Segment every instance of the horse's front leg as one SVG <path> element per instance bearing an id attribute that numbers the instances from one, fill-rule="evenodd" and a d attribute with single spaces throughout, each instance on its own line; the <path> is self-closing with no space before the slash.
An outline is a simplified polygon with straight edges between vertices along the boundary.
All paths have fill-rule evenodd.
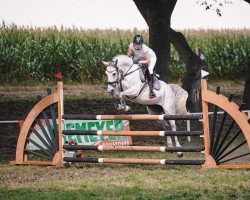
<path id="1" fill-rule="evenodd" d="M 132 109 L 128 106 L 127 106 L 125 101 L 123 97 L 121 100 L 120 98 L 120 104 L 119 104 L 117 109 L 120 110 L 124 110 L 126 112 Z"/>
<path id="2" fill-rule="evenodd" d="M 125 96 L 137 96 L 139 93 L 137 88 L 136 87 L 132 87 L 130 88 L 125 90 L 121 92 L 120 92 L 119 96 L 120 100 L 120 103 L 118 108 L 119 110 L 123 110 L 127 112 L 128 111 L 132 109 L 130 107 L 126 105 L 125 100 L 124 101 Z"/>
<path id="3" fill-rule="evenodd" d="M 122 99 L 126 96 L 138 96 L 139 94 L 139 89 L 136 87 L 131 87 L 127 89 L 121 92 L 120 91 L 119 98 Z"/>

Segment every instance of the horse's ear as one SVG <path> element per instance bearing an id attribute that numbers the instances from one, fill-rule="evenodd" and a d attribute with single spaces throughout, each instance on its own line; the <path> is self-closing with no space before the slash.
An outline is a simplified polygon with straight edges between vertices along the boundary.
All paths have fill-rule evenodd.
<path id="1" fill-rule="evenodd" d="M 105 66 L 109 66 L 110 64 L 110 62 L 108 62 L 102 61 L 102 62 Z"/>
<path id="2" fill-rule="evenodd" d="M 118 59 L 116 59 L 115 62 L 115 67 L 117 65 L 118 61 Z"/>

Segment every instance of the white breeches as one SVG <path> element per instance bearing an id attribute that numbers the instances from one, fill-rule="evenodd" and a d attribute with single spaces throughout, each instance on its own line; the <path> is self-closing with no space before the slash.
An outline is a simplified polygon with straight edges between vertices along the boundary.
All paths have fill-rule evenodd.
<path id="1" fill-rule="evenodd" d="M 150 74 L 153 74 L 154 69 L 157 59 L 155 53 L 154 53 L 150 55 L 150 64 L 149 62 L 148 67 Z"/>
<path id="2" fill-rule="evenodd" d="M 148 67 L 150 74 L 153 74 L 154 69 L 157 59 L 157 58 L 155 53 L 151 51 L 150 56 L 150 64 L 149 62 Z M 135 59 L 144 60 L 146 59 L 142 57 L 135 57 Z"/>

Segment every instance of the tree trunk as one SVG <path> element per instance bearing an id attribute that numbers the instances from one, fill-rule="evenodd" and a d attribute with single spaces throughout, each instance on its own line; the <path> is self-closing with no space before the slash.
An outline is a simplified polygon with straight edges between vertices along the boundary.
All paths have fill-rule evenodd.
<path id="1" fill-rule="evenodd" d="M 207 69 L 207 64 L 201 61 L 201 60 L 193 51 L 188 44 L 183 34 L 179 32 L 177 32 L 172 29 L 171 30 L 171 42 L 175 48 L 186 65 L 186 73 L 182 80 L 182 87 L 188 92 L 189 96 L 187 102 L 187 107 L 189 111 L 193 112 L 197 112 L 201 111 L 201 88 L 200 84 L 201 78 L 201 69 Z"/>
<path id="2" fill-rule="evenodd" d="M 135 4 L 142 15 L 146 22 L 149 27 L 149 46 L 153 49 L 157 56 L 157 60 L 155 68 L 157 73 L 161 76 L 163 80 L 167 81 L 167 77 L 169 69 L 170 59 L 170 21 L 172 12 L 175 6 L 177 0 L 160 0 L 156 1 L 152 0 L 134 0 Z"/>
<path id="3" fill-rule="evenodd" d="M 249 62 L 247 73 L 245 84 L 244 90 L 243 101 L 245 104 L 244 109 L 250 110 L 250 64 Z"/>
<path id="4" fill-rule="evenodd" d="M 149 36 L 150 34 L 149 40 L 149 44 L 157 55 L 157 62 L 155 68 L 157 73 L 161 76 L 163 80 L 167 82 L 170 62 L 170 28 L 169 30 L 170 24 L 170 19 L 164 21 L 160 19 L 157 12 L 152 12 L 151 15 L 152 16 L 149 21 Z"/>

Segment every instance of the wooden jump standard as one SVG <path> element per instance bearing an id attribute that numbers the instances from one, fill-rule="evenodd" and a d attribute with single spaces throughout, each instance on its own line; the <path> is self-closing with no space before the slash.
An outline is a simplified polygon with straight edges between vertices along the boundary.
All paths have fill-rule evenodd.
<path id="1" fill-rule="evenodd" d="M 207 85 L 206 80 L 201 80 L 202 92 L 202 101 L 203 115 L 187 115 L 183 116 L 175 115 L 170 116 L 168 115 L 64 115 L 63 98 L 63 83 L 58 81 L 57 88 L 57 92 L 46 97 L 37 104 L 28 115 L 21 130 L 18 140 L 16 152 L 16 160 L 11 164 L 26 164 L 53 165 L 59 167 L 64 165 L 64 162 L 83 162 L 106 163 L 141 164 L 193 165 L 201 165 L 205 168 L 250 168 L 250 165 L 223 165 L 221 164 L 237 158 L 249 155 L 249 152 L 229 158 L 226 157 L 246 143 L 250 149 L 250 126 L 247 116 L 241 112 L 242 107 L 237 106 L 232 100 L 232 94 L 229 99 L 219 94 L 218 88 L 216 93 L 207 90 Z M 180 148 L 141 146 L 86 146 L 82 145 L 78 146 L 64 145 L 62 139 L 64 135 L 100 135 L 155 136 L 201 136 L 203 132 L 194 131 L 190 132 L 184 131 L 119 131 L 67 131 L 63 130 L 63 120 L 71 119 L 108 120 L 174 120 L 178 119 L 185 120 L 197 120 L 203 118 L 204 134 L 204 139 L 205 147 L 194 147 Z M 177 151 L 192 152 L 197 152 L 205 150 L 205 160 L 176 160 L 154 159 L 133 159 L 111 158 L 77 158 L 63 157 L 63 149 L 77 149 L 107 151 L 156 151 L 173 152 Z M 215 128 L 218 106 L 225 111 L 223 117 L 218 133 L 216 134 Z M 235 120 L 231 123 L 221 140 L 223 126 L 228 113 Z M 211 130 L 209 129 L 208 108 L 209 103 L 214 104 L 214 110 L 213 121 Z M 229 142 L 227 142 L 228 136 L 236 122 L 241 130 L 236 133 L 233 137 L 229 138 Z M 241 143 L 236 145 L 232 148 L 228 149 L 236 140 L 236 139 L 242 132 L 246 140 Z M 49 161 L 39 161 L 29 160 L 29 153 L 43 158 L 45 158 Z M 31 132 L 37 136 L 45 147 L 38 144 L 29 137 Z M 38 124 L 44 135 L 42 138 L 33 127 L 34 122 Z M 43 154 L 29 150 L 29 144 L 35 145 Z M 53 122 L 53 127 L 50 126 L 49 119 L 46 109 L 49 107 Z M 58 127 L 57 129 L 54 107 L 57 103 L 58 110 Z M 48 130 L 44 130 L 41 119 L 41 114 L 46 123 Z"/>

